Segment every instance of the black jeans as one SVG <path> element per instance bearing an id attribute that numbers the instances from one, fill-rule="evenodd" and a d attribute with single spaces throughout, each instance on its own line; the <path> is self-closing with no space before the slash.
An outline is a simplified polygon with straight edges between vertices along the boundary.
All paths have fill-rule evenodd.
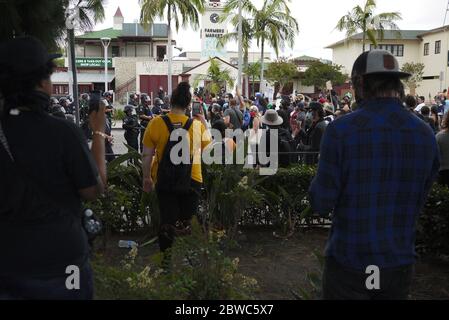
<path id="1" fill-rule="evenodd" d="M 66 286 L 66 281 L 70 274 L 65 276 L 40 278 L 34 277 L 12 277 L 4 278 L 0 277 L 0 300 L 93 300 L 93 277 L 92 270 L 89 264 L 88 264 L 80 269 L 79 290 L 69 290 Z"/>
<path id="2" fill-rule="evenodd" d="M 192 187 L 190 192 L 185 194 L 177 194 L 162 192 L 156 190 L 158 199 L 160 214 L 159 247 L 161 251 L 164 252 L 172 246 L 176 233 L 176 228 L 178 224 L 182 224 L 185 227 L 190 224 L 191 219 L 196 213 L 198 208 L 201 189 L 201 184 L 192 180 Z"/>
<path id="3" fill-rule="evenodd" d="M 439 172 L 439 178 L 438 180 L 439 184 L 449 187 L 449 170 L 443 170 Z"/>
<path id="4" fill-rule="evenodd" d="M 347 268 L 341 265 L 333 257 L 327 257 L 323 274 L 323 300 L 407 300 L 409 294 L 415 267 L 412 265 L 395 268 L 380 270 L 380 290 L 368 290 L 366 286 L 367 278 L 371 275 L 365 273 Z"/>

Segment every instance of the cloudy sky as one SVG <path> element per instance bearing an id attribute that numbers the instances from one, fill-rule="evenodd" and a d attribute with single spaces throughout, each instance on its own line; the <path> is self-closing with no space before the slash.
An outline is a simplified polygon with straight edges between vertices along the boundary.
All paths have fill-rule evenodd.
<path id="1" fill-rule="evenodd" d="M 333 30 L 339 18 L 356 5 L 362 5 L 366 0 L 291 0 L 291 9 L 294 17 L 298 20 L 300 31 L 294 48 L 285 50 L 283 56 L 292 56 L 308 55 L 321 58 L 332 59 L 332 51 L 324 48 L 327 46 L 344 38 L 344 34 Z M 398 11 L 402 13 L 404 19 L 398 23 L 401 29 L 418 30 L 425 30 L 442 27 L 447 6 L 449 0 L 377 0 L 378 4 L 377 12 Z M 127 22 L 133 22 L 139 18 L 140 13 L 139 0 L 105 0 L 106 19 L 103 23 L 96 26 L 95 31 L 111 27 L 113 16 L 119 5 Z M 187 30 L 179 30 L 179 34 L 175 36 L 178 46 L 187 51 L 200 51 L 201 43 L 199 31 Z M 229 44 L 227 50 L 236 50 L 236 44 Z M 254 0 L 254 3 L 259 4 L 263 2 L 262 0 Z M 259 50 L 254 46 L 253 51 Z M 446 23 L 449 23 L 449 17 Z"/>

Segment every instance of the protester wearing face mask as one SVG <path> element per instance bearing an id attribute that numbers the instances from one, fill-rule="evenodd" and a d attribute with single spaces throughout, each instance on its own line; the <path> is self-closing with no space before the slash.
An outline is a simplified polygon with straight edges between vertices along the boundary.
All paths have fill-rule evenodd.
<path id="1" fill-rule="evenodd" d="M 309 116 L 311 121 L 311 125 L 309 129 L 305 131 L 298 129 L 293 133 L 293 137 L 296 142 L 296 147 L 298 151 L 304 152 L 319 153 L 320 151 L 321 140 L 328 124 L 325 120 L 325 113 L 322 105 L 318 102 L 314 102 L 310 104 L 310 111 Z M 318 163 L 318 154 L 308 154 L 303 157 L 306 164 L 312 165 Z"/>

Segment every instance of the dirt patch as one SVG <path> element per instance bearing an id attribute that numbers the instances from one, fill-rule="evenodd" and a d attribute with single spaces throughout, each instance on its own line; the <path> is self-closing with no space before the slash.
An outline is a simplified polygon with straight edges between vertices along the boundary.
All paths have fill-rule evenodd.
<path id="1" fill-rule="evenodd" d="M 323 253 L 328 235 L 328 229 L 321 229 L 301 230 L 288 240 L 283 240 L 273 236 L 273 230 L 267 229 L 245 229 L 238 241 L 238 246 L 227 253 L 232 258 L 236 257 L 240 258 L 240 272 L 257 280 L 261 290 L 256 294 L 257 299 L 266 300 L 286 300 L 295 299 L 294 292 L 298 293 L 300 288 L 310 290 L 310 283 L 307 279 L 307 273 L 319 273 L 320 265 L 313 252 Z M 411 299 L 449 299 L 449 263 L 434 259 L 427 258 L 418 260 L 412 290 Z M 113 236 L 105 243 L 105 247 L 100 246 L 99 250 L 106 261 L 112 265 L 118 265 L 128 250 L 118 248 L 118 240 L 124 238 L 142 243 L 149 239 L 142 237 L 121 237 Z M 157 243 L 139 250 L 138 264 L 143 266 L 149 263 L 151 256 L 158 252 Z"/>

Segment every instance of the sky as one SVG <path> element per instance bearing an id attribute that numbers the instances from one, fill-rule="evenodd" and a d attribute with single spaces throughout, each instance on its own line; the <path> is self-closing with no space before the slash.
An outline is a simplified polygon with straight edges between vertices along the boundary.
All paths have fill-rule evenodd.
<path id="1" fill-rule="evenodd" d="M 298 20 L 300 33 L 296 36 L 295 46 L 291 49 L 286 48 L 284 52 L 280 52 L 283 57 L 296 57 L 305 55 L 332 60 L 332 50 L 324 47 L 345 38 L 345 34 L 334 30 L 338 20 L 356 5 L 363 5 L 366 0 L 292 0 L 290 6 L 293 16 Z M 402 30 L 427 30 L 443 26 L 448 0 L 377 0 L 377 13 L 399 11 L 403 18 L 398 24 Z M 119 5 L 127 23 L 131 23 L 140 17 L 139 0 L 105 0 L 106 20 L 96 26 L 95 31 L 112 27 L 114 14 Z M 191 29 L 181 30 L 174 36 L 178 46 L 187 51 L 201 51 L 200 33 Z M 228 50 L 236 50 L 238 45 L 230 43 L 227 47 Z M 261 6 L 262 0 L 252 0 L 255 4 Z M 260 51 L 255 44 L 250 51 Z M 449 24 L 449 16 L 445 24 Z"/>

